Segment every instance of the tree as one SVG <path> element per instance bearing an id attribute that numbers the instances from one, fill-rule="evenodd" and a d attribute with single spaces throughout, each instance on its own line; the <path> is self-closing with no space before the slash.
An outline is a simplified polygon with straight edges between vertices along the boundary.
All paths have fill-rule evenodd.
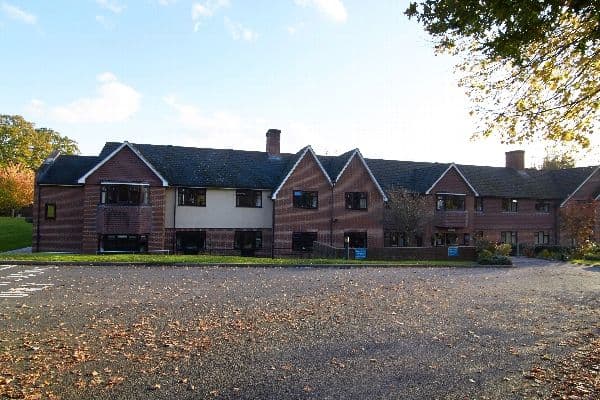
<path id="1" fill-rule="evenodd" d="M 555 142 L 575 143 L 579 148 L 587 148 L 600 119 L 600 8 L 600 0 L 524 0 L 520 1 L 476 0 L 427 0 L 411 3 L 405 13 L 411 18 L 416 18 L 434 38 L 438 50 L 459 56 L 459 84 L 464 87 L 473 104 L 471 112 L 479 122 L 474 136 L 500 136 L 502 143 L 518 143 L 528 140 L 546 139 Z"/>
<path id="2" fill-rule="evenodd" d="M 554 170 L 571 168 L 575 168 L 575 159 L 570 153 L 552 152 L 549 151 L 544 158 L 541 168 L 543 170 Z"/>
<path id="3" fill-rule="evenodd" d="M 32 170 L 37 169 L 46 157 L 55 150 L 59 150 L 64 154 L 77 154 L 79 150 L 76 142 L 48 128 L 35 128 L 34 124 L 17 115 L 0 115 L 0 166 L 5 166 L 15 164 L 21 164 Z"/>
<path id="4" fill-rule="evenodd" d="M 425 232 L 426 228 L 434 218 L 433 205 L 428 197 L 415 193 L 413 193 L 401 188 L 396 188 L 388 192 L 388 200 L 384 214 L 384 224 L 387 229 L 403 234 L 405 239 L 409 241 L 416 236 L 422 236 Z"/>
<path id="5" fill-rule="evenodd" d="M 6 215 L 11 213 L 14 215 L 15 210 L 19 209 L 32 203 L 33 202 L 34 182 L 34 172 L 30 169 L 18 164 L 11 164 L 13 165 L 0 166 L 0 214 Z"/>
<path id="6" fill-rule="evenodd" d="M 595 205 L 593 201 L 572 201 L 565 207 L 560 209 L 560 214 L 561 228 L 572 244 L 580 247 L 585 245 L 590 239 L 594 237 L 595 219 Z"/>

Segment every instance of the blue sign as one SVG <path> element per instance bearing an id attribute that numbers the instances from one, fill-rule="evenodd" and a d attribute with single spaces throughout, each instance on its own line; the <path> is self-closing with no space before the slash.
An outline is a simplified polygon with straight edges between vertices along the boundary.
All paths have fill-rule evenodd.
<path id="1" fill-rule="evenodd" d="M 357 259 L 365 259 L 367 255 L 367 249 L 365 248 L 355 248 L 354 251 L 354 258 Z"/>
<path id="2" fill-rule="evenodd" d="M 457 257 L 458 255 L 459 250 L 458 246 L 451 246 L 449 247 L 448 248 L 448 257 Z"/>

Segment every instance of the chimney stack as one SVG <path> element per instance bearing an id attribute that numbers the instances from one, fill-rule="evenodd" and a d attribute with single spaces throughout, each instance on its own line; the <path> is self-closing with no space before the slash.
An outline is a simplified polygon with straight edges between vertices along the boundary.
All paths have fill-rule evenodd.
<path id="1" fill-rule="evenodd" d="M 525 168 L 524 158 L 525 158 L 525 150 L 515 150 L 511 151 L 505 152 L 506 160 L 506 168 L 512 168 L 516 170 L 524 170 Z"/>
<path id="2" fill-rule="evenodd" d="M 275 129 L 269 129 L 266 134 L 266 151 L 269 155 L 276 156 L 280 155 L 280 138 L 281 130 Z"/>

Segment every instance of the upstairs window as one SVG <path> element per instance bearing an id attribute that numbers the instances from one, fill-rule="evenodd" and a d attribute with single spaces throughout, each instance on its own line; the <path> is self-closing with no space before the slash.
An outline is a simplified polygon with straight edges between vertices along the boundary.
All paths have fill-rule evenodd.
<path id="1" fill-rule="evenodd" d="M 475 211 L 479 212 L 483 212 L 483 198 L 481 197 L 475 197 L 475 204 L 474 202 Z"/>
<path id="2" fill-rule="evenodd" d="M 178 206 L 189 206 L 206 207 L 206 188 L 178 188 Z"/>
<path id="3" fill-rule="evenodd" d="M 436 195 L 436 210 L 441 211 L 465 211 L 465 195 L 457 194 L 452 194 L 440 193 Z"/>
<path id="4" fill-rule="evenodd" d="M 549 213 L 550 211 L 550 203 L 545 201 L 539 200 L 535 203 L 535 210 L 536 212 L 545 213 Z"/>
<path id="5" fill-rule="evenodd" d="M 294 190 L 293 193 L 293 204 L 295 208 L 314 209 L 318 208 L 318 191 L 306 191 Z"/>
<path id="6" fill-rule="evenodd" d="M 513 198 L 505 198 L 503 199 L 502 200 L 502 211 L 505 212 L 518 212 L 518 200 Z"/>
<path id="7" fill-rule="evenodd" d="M 52 220 L 56 219 L 56 204 L 52 203 L 46 203 L 45 206 L 45 219 Z"/>
<path id="8" fill-rule="evenodd" d="M 106 184 L 101 186 L 101 204 L 108 204 L 131 205 L 147 205 L 149 201 L 149 185 L 117 184 Z"/>
<path id="9" fill-rule="evenodd" d="M 346 209 L 357 210 L 367 210 L 367 192 L 345 192 L 345 205 Z"/>
<path id="10" fill-rule="evenodd" d="M 258 208 L 262 207 L 262 192 L 258 190 L 243 190 L 239 189 L 241 190 L 236 190 L 236 207 L 245 207 Z"/>

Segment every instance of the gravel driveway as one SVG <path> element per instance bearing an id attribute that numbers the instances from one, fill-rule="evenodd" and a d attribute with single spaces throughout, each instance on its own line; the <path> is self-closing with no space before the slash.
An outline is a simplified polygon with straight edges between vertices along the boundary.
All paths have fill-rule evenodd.
<path id="1" fill-rule="evenodd" d="M 0 395 L 59 396 L 63 399 L 229 398 L 242 399 L 368 399 L 372 398 L 407 399 L 506 399 L 548 395 L 547 388 L 523 378 L 523 373 L 536 365 L 551 364 L 573 350 L 574 339 L 590 332 L 598 333 L 600 280 L 600 269 L 566 264 L 518 261 L 518 268 L 303 268 L 71 267 L 10 267 L 0 271 L 0 293 L 21 291 L 22 297 L 0 297 Z"/>

